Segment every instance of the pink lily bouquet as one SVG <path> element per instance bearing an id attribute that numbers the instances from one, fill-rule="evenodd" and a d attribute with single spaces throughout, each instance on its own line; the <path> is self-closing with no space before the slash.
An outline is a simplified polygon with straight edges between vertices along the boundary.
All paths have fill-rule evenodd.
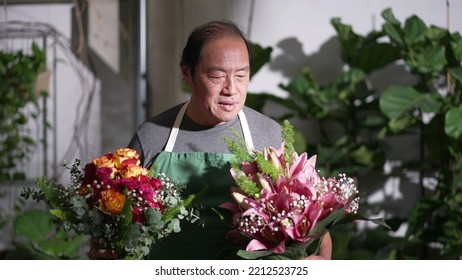
<path id="1" fill-rule="evenodd" d="M 222 204 L 221 207 L 229 210 L 234 213 L 232 221 L 233 228 L 227 235 L 245 246 L 245 250 L 238 250 L 238 256 L 248 259 L 254 259 L 263 257 L 281 259 L 300 259 L 317 252 L 317 246 L 312 252 L 308 252 L 310 245 L 315 241 L 320 242 L 327 230 L 338 222 L 349 213 L 356 213 L 359 206 L 358 190 L 353 179 L 342 174 L 337 178 L 325 178 L 320 176 L 316 169 L 316 156 L 308 157 L 307 153 L 297 154 L 293 147 L 293 129 L 287 120 L 284 124 L 284 141 L 279 149 L 272 147 L 266 148 L 262 151 L 247 152 L 244 143 L 234 142 L 227 138 L 227 143 L 236 156 L 236 161 L 232 163 L 231 173 L 236 182 L 237 186 L 231 187 L 231 195 L 234 201 Z"/>
<path id="2" fill-rule="evenodd" d="M 141 259 L 148 255 L 152 244 L 158 240 L 181 230 L 180 225 L 180 220 L 188 220 L 193 223 L 198 218 L 190 206 L 194 198 L 194 194 L 185 199 L 180 196 L 184 186 L 175 184 L 169 178 L 161 174 L 157 177 L 152 176 L 154 171 L 150 171 L 140 165 L 139 155 L 134 149 L 122 148 L 98 158 L 87 164 L 81 170 L 81 161 L 77 158 L 73 164 L 64 163 L 63 166 L 70 170 L 70 186 L 64 186 L 50 181 L 45 178 L 40 178 L 37 182 L 39 191 L 26 187 L 22 194 L 26 199 L 30 197 L 37 201 L 44 200 L 51 209 L 51 213 L 60 219 L 64 228 L 70 235 L 85 234 L 103 241 L 102 248 L 115 250 L 119 258 L 126 259 Z"/>

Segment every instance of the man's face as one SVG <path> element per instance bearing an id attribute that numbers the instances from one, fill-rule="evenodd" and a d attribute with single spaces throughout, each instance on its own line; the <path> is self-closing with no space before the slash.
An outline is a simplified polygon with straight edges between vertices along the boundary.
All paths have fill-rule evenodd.
<path id="1" fill-rule="evenodd" d="M 202 53 L 195 70 L 194 77 L 192 77 L 190 71 L 183 69 L 183 76 L 193 92 L 188 108 L 187 113 L 195 122 L 205 126 L 215 126 L 234 119 L 242 108 L 245 102 L 249 83 L 250 72 L 249 57 L 245 42 L 239 38 L 223 38 L 208 43 L 203 46 Z"/>

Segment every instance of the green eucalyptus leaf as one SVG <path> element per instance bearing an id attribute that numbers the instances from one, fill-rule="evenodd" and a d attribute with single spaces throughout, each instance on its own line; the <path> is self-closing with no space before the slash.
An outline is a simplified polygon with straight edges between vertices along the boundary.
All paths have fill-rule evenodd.
<path id="1" fill-rule="evenodd" d="M 455 107 L 446 112 L 445 117 L 445 133 L 452 138 L 457 139 L 461 138 L 462 134 L 462 107 L 458 106 L 460 107 Z"/>
<path id="2" fill-rule="evenodd" d="M 146 246 L 145 247 L 141 247 L 140 249 L 142 254 L 146 256 L 147 255 L 149 254 L 150 250 L 150 248 Z"/>
<path id="3" fill-rule="evenodd" d="M 180 220 L 176 218 L 175 218 L 171 220 L 170 220 L 167 225 L 167 229 L 169 232 L 173 232 L 177 233 L 181 231 L 180 222 Z"/>
<path id="4" fill-rule="evenodd" d="M 129 247 L 135 247 L 142 231 L 141 228 L 142 227 L 138 224 L 134 223 L 129 226 L 125 236 L 123 237 L 126 240 L 125 245 Z"/>
<path id="5" fill-rule="evenodd" d="M 150 225 L 154 225 L 158 223 L 162 220 L 162 216 L 161 212 L 152 208 L 148 208 L 145 212 L 145 216 L 147 224 Z"/>

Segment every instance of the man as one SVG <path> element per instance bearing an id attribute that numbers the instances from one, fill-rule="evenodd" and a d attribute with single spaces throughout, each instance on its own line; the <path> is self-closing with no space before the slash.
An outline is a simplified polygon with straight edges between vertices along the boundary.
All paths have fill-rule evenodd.
<path id="1" fill-rule="evenodd" d="M 145 167 L 155 168 L 157 174 L 164 173 L 175 182 L 187 184 L 187 194 L 200 192 L 206 186 L 207 191 L 198 204 L 204 207 L 199 217 L 204 219 L 204 227 L 185 223 L 180 233 L 172 235 L 154 245 L 149 257 L 155 259 L 213 259 L 236 258 L 232 244 L 226 237 L 227 228 L 216 212 L 220 204 L 231 200 L 228 188 L 235 184 L 230 174 L 230 160 L 232 156 L 224 137 L 233 138 L 233 133 L 237 132 L 246 142 L 249 150 L 255 149 L 260 150 L 267 146 L 279 147 L 282 141 L 281 127 L 277 122 L 245 106 L 245 102 L 250 78 L 250 65 L 251 57 L 250 46 L 240 29 L 234 23 L 223 21 L 212 21 L 197 27 L 191 34 L 183 51 L 180 65 L 183 76 L 192 93 L 189 101 L 176 106 L 141 124 L 130 142 L 129 147 L 137 150 Z M 323 244 L 320 255 L 312 258 L 330 258 L 331 246 L 329 236 Z"/>

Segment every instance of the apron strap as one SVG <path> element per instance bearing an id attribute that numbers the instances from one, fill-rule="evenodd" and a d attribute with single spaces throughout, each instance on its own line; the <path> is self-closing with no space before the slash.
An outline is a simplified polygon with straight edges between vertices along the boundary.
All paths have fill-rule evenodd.
<path id="1" fill-rule="evenodd" d="M 187 101 L 182 107 L 177 115 L 173 126 L 170 132 L 169 138 L 165 147 L 164 151 L 168 152 L 172 152 L 176 141 L 177 136 L 179 132 L 179 128 L 188 105 L 189 101 Z"/>
<path id="2" fill-rule="evenodd" d="M 184 115 L 186 111 L 189 101 L 187 101 L 182 107 L 178 113 L 175 120 L 174 124 L 172 128 L 166 145 L 164 151 L 168 152 L 172 152 L 178 135 L 180 126 Z M 246 144 L 250 153 L 254 150 L 254 146 L 253 141 L 246 117 L 243 111 L 244 110 L 240 110 L 238 115 Z"/>
<path id="3" fill-rule="evenodd" d="M 247 119 L 243 111 L 244 110 L 240 110 L 238 114 L 240 121 L 241 127 L 243 131 L 245 141 L 249 152 L 253 152 L 254 148 L 253 140 L 251 134 Z"/>

